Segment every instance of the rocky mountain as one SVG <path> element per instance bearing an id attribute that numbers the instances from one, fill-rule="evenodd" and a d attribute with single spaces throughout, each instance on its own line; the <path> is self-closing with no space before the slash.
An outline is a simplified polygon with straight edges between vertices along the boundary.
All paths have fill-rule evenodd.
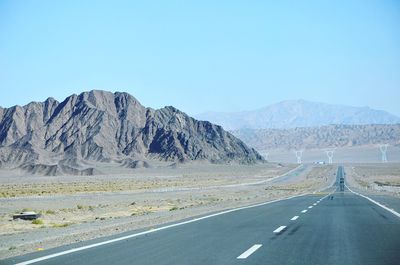
<path id="1" fill-rule="evenodd" d="M 95 168 L 86 166 L 88 161 L 117 163 L 122 167 L 150 167 L 152 161 L 180 162 L 198 160 L 203 160 L 215 163 L 254 163 L 263 159 L 255 150 L 248 147 L 241 141 L 218 126 L 206 121 L 198 121 L 173 107 L 167 107 L 156 110 L 142 106 L 134 97 L 126 93 L 114 93 L 95 90 L 77 95 L 68 96 L 62 103 L 50 98 L 43 102 L 33 102 L 23 106 L 16 106 L 9 108 L 0 108 L 0 168 L 19 169 L 38 174 L 55 175 L 60 174 L 89 175 L 97 173 Z"/>
<path id="2" fill-rule="evenodd" d="M 310 127 L 321 126 L 335 124 L 355 125 L 372 124 L 395 124 L 400 123 L 400 118 L 387 112 L 379 110 L 375 110 L 368 107 L 354 107 L 312 102 L 301 100 L 285 101 L 257 110 L 244 112 L 230 113 L 209 112 L 195 116 L 197 119 L 209 121 L 222 126 L 227 130 L 252 129 L 265 129 L 274 128 L 279 129 L 283 128 Z"/>
<path id="3" fill-rule="evenodd" d="M 290 150 L 293 149 L 299 150 L 300 149 L 327 148 L 340 147 L 363 146 L 371 145 L 388 144 L 396 146 L 400 146 L 400 123 L 393 125 L 333 125 L 318 127 L 297 128 L 285 129 L 263 129 L 253 130 L 251 129 L 232 131 L 234 135 L 243 140 L 246 144 L 259 150 L 282 149 Z"/>

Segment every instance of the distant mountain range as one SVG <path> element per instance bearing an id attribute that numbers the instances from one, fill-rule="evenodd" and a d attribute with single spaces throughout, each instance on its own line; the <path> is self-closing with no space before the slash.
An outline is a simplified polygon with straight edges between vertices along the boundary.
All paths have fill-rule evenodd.
<path id="1" fill-rule="evenodd" d="M 67 97 L 62 103 L 50 98 L 43 102 L 32 102 L 24 106 L 16 106 L 9 108 L 0 108 L 0 167 L 8 169 L 18 169 L 34 174 L 56 175 L 61 174 L 88 175 L 96 174 L 96 168 L 88 166 L 86 162 L 91 161 L 118 164 L 122 167 L 134 168 L 151 166 L 151 161 L 180 162 L 198 160 L 216 163 L 254 163 L 263 159 L 254 149 L 247 147 L 244 143 L 222 128 L 207 121 L 198 121 L 173 107 L 167 107 L 156 110 L 142 106 L 134 97 L 126 93 L 114 93 L 103 91 L 95 90 Z"/>
<path id="2" fill-rule="evenodd" d="M 255 148 L 260 151 L 275 149 L 298 150 L 302 149 L 327 148 L 344 147 L 363 146 L 367 146 L 383 144 L 389 144 L 393 146 L 400 146 L 400 124 L 392 125 L 331 125 L 319 127 L 292 128 L 288 129 L 247 129 L 232 131 L 233 134 L 244 141 L 248 145 Z"/>
<path id="3" fill-rule="evenodd" d="M 314 127 L 334 124 L 345 125 L 382 124 L 396 124 L 400 123 L 400 118 L 385 111 L 372 109 L 368 107 L 354 107 L 313 102 L 302 100 L 296 100 L 292 101 L 285 101 L 275 104 L 266 107 L 258 110 L 232 113 L 208 112 L 194 116 L 201 120 L 207 120 L 211 122 L 222 126 L 227 130 L 252 129 L 268 129 L 273 128 L 278 129 L 302 127 Z"/>

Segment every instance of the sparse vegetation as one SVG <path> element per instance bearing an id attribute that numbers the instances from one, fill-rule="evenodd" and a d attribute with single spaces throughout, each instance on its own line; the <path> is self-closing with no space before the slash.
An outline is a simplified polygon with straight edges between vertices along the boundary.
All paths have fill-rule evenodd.
<path id="1" fill-rule="evenodd" d="M 30 223 L 37 225 L 43 225 L 44 224 L 43 220 L 39 219 L 36 219 L 34 220 Z"/>
<path id="2" fill-rule="evenodd" d="M 129 196 L 122 195 L 118 192 L 102 197 L 89 191 L 83 196 L 67 196 L 66 200 L 59 201 L 55 198 L 37 199 L 29 200 L 29 204 L 25 201 L 20 199 L 14 200 L 20 204 L 9 209 L 10 214 L 14 213 L 15 209 L 31 207 L 37 212 L 44 215 L 41 221 L 34 221 L 44 224 L 32 225 L 26 225 L 26 222 L 14 222 L 7 226 L 10 215 L 0 220 L 1 225 L 6 224 L 2 232 L 7 233 L 34 230 L 44 228 L 50 232 L 54 229 L 75 229 L 70 225 L 97 222 L 101 225 L 100 231 L 106 231 L 112 224 L 125 222 L 131 217 L 133 224 L 147 224 L 147 220 L 156 223 L 180 216 L 190 217 L 194 214 L 205 213 L 210 209 L 226 209 L 226 207 L 234 207 L 294 194 L 314 188 L 321 183 L 327 182 L 317 176 L 326 175 L 334 179 L 333 174 L 329 173 L 328 167 L 322 167 L 314 171 L 309 170 L 310 177 L 301 177 L 290 183 L 280 185 L 274 184 L 274 188 L 265 190 L 265 188 L 273 185 L 252 185 L 247 186 L 242 184 L 258 182 L 280 174 L 291 169 L 291 167 L 274 167 L 268 166 L 246 168 L 250 173 L 230 168 L 228 172 L 207 172 L 185 173 L 187 177 L 176 176 L 159 178 L 149 177 L 125 178 L 119 179 L 112 176 L 103 182 L 110 184 L 113 188 L 117 186 L 127 190 L 124 186 L 130 184 L 133 191 Z M 53 185 L 54 192 L 61 191 L 61 195 L 68 188 L 85 186 L 91 191 L 104 184 L 93 182 L 89 185 L 87 181 L 73 182 L 69 179 L 60 178 L 61 181 L 70 181 L 70 187 L 58 182 Z M 46 182 L 31 184 L 17 184 L 24 187 L 28 190 L 28 185 L 35 185 L 39 190 L 42 185 L 50 188 L 50 184 Z M 161 188 L 159 193 L 147 192 L 143 193 L 142 184 L 151 190 Z M 182 188 L 195 188 L 189 192 L 181 192 Z M 239 188 L 235 188 L 235 184 L 240 184 Z M 220 184 L 222 188 L 214 188 Z M 108 222 L 111 218 L 116 221 Z M 0 189 L 5 187 L 0 184 Z M 224 188 L 224 184 L 230 187 Z M 52 203 L 51 206 L 45 203 Z"/>
<path id="3" fill-rule="evenodd" d="M 59 224 L 53 223 L 52 222 L 51 227 L 56 228 L 60 228 L 67 227 L 72 224 L 68 223 L 65 223 Z"/>
<path id="4" fill-rule="evenodd" d="M 371 164 L 357 165 L 354 167 L 348 167 L 346 172 L 351 185 L 362 189 L 366 189 L 373 192 L 380 192 L 390 194 L 395 196 L 400 197 L 400 168 L 398 164 L 392 164 L 386 163 L 384 164 Z"/>
<path id="5" fill-rule="evenodd" d="M 302 148 L 311 149 L 354 146 L 366 146 L 375 144 L 381 142 L 386 142 L 392 145 L 396 145 L 399 141 L 400 129 L 400 125 L 396 124 L 379 125 L 376 124 L 372 125 L 332 125 L 312 127 L 281 129 L 264 129 L 254 130 L 250 129 L 233 131 L 232 133 L 247 144 L 259 150 L 283 149 Z M 307 137 L 307 141 L 303 140 Z"/>

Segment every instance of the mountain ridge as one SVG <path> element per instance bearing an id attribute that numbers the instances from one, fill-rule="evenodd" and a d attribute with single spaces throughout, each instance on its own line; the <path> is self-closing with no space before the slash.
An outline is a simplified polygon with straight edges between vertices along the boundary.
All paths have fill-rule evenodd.
<path id="1" fill-rule="evenodd" d="M 369 107 L 355 107 L 343 105 L 338 105 L 302 100 L 286 100 L 266 107 L 251 111 L 237 112 L 207 112 L 195 116 L 197 119 L 209 121 L 222 126 L 227 130 L 254 129 L 280 129 L 302 127 L 313 127 L 331 125 L 335 124 L 342 125 L 387 124 L 395 124 L 400 123 L 400 118 L 383 110 L 376 110 Z"/>
<path id="2" fill-rule="evenodd" d="M 400 124 L 385 125 L 330 125 L 318 127 L 308 127 L 281 129 L 248 129 L 231 131 L 233 134 L 250 146 L 260 151 L 275 149 L 290 150 L 313 149 L 321 149 L 325 148 L 330 149 L 344 147 L 367 146 L 384 144 L 388 144 L 392 146 L 400 146 Z"/>
<path id="3" fill-rule="evenodd" d="M 113 93 L 100 90 L 92 90 L 78 95 L 74 94 L 59 102 L 51 97 L 42 102 L 32 102 L 22 106 L 16 106 L 0 109 L 0 167 L 12 169 L 21 169 L 31 173 L 42 173 L 46 175 L 69 174 L 95 174 L 97 169 L 85 167 L 85 161 L 110 162 L 118 162 L 124 167 L 150 166 L 148 161 L 154 160 L 169 162 L 180 162 L 198 160 L 204 160 L 214 163 L 254 163 L 258 161 L 262 161 L 262 157 L 254 150 L 248 147 L 241 141 L 218 126 L 205 121 L 197 121 L 172 106 L 168 106 L 157 110 L 145 107 L 135 98 L 126 92 L 117 92 Z"/>

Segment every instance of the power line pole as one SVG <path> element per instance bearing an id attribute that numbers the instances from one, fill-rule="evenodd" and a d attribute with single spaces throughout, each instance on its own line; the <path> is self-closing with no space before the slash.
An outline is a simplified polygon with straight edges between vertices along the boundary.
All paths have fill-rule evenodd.
<path id="1" fill-rule="evenodd" d="M 328 164 L 333 164 L 333 161 L 334 149 L 330 150 L 326 150 L 325 152 L 328 158 Z"/>
<path id="2" fill-rule="evenodd" d="M 297 159 L 297 164 L 302 164 L 302 158 L 303 150 L 298 150 L 294 151 L 294 152 Z"/>
<path id="3" fill-rule="evenodd" d="M 382 156 L 382 163 L 386 163 L 388 162 L 387 157 L 387 149 L 389 145 L 387 144 L 382 144 L 381 146 L 380 144 L 380 149 Z"/>

